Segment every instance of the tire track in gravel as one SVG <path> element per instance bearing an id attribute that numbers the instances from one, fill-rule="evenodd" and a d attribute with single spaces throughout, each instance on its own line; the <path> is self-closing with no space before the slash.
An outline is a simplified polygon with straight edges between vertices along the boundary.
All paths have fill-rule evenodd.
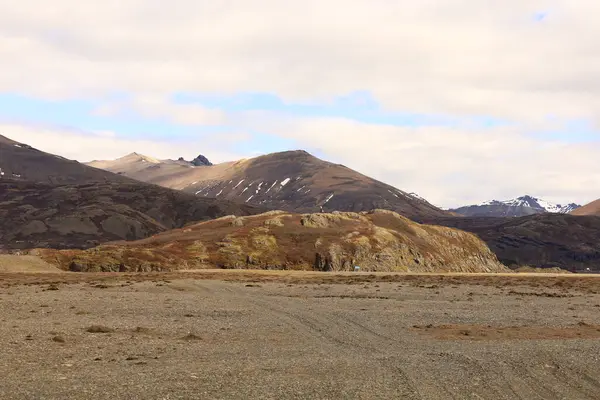
<path id="1" fill-rule="evenodd" d="M 375 360 L 388 359 L 392 356 L 398 359 L 403 353 L 404 349 L 401 340 L 396 340 L 335 311 L 320 309 L 317 313 L 308 308 L 315 305 L 302 302 L 299 298 L 268 296 L 263 294 L 253 295 L 244 290 L 236 290 L 232 285 L 220 285 L 220 289 L 227 292 L 228 296 L 235 297 L 244 302 L 252 304 L 261 310 L 265 310 L 295 331 L 301 331 L 313 338 L 320 341 L 326 341 L 332 348 L 332 354 L 343 353 L 347 356 L 354 358 L 358 356 Z M 422 398 L 415 387 L 414 383 L 402 366 L 402 359 L 394 363 L 386 363 L 378 362 L 380 366 L 394 383 L 389 386 L 398 394 L 395 398 L 414 400 Z"/>

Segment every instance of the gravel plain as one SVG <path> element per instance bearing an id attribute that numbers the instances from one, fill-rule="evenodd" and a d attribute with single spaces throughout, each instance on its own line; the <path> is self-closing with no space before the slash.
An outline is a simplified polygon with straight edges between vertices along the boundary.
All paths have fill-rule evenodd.
<path id="1" fill-rule="evenodd" d="M 457 275 L 293 274 L 215 271 L 202 273 L 129 274 L 0 274 L 0 399 L 529 399 L 600 399 L 600 279 L 594 277 Z"/>

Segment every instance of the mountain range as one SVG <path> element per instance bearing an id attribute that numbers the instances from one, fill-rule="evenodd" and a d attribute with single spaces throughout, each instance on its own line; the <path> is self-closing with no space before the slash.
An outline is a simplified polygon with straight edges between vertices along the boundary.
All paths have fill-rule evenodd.
<path id="1" fill-rule="evenodd" d="M 572 203 L 565 205 L 555 204 L 527 195 L 510 200 L 502 201 L 493 200 L 478 204 L 466 206 L 449 210 L 450 211 L 463 216 L 470 216 L 477 217 L 481 216 L 492 217 L 520 217 L 530 215 L 545 213 L 551 213 L 568 214 L 582 206 Z"/>
<path id="2" fill-rule="evenodd" d="M 86 249 L 110 243 L 99 253 L 76 253 L 87 260 L 106 253 L 108 269 L 165 268 L 163 263 L 184 261 L 177 257 L 200 257 L 207 240 L 217 240 L 221 247 L 209 249 L 204 258 L 216 262 L 223 250 L 237 261 L 221 267 L 313 268 L 317 265 L 344 265 L 343 270 L 357 260 L 376 271 L 379 263 L 387 263 L 386 269 L 422 271 L 441 268 L 434 260 L 443 260 L 450 265 L 468 269 L 463 257 L 483 257 L 486 266 L 495 263 L 487 254 L 488 246 L 502 263 L 513 268 L 521 266 L 600 269 L 600 200 L 578 208 L 574 204 L 562 207 L 528 196 L 510 201 L 487 202 L 473 207 L 488 207 L 483 216 L 472 209 L 470 216 L 459 216 L 460 209 L 445 212 L 418 196 L 370 178 L 344 166 L 321 160 L 303 151 L 291 151 L 213 165 L 205 156 L 191 160 L 161 160 L 135 153 L 114 161 L 95 161 L 86 165 L 41 151 L 0 135 L 0 250 L 41 248 Z M 221 236 L 211 239 L 210 224 L 202 226 L 196 238 L 190 233 L 198 223 L 225 217 L 229 228 L 218 228 Z M 146 247 L 151 242 L 167 249 L 176 249 L 180 241 L 198 247 L 191 253 L 156 252 Z M 384 238 L 406 256 L 404 261 L 391 261 L 380 241 Z M 78 265 L 72 253 L 53 253 L 57 264 L 69 259 Z M 159 263 L 140 266 L 138 258 L 142 252 Z M 301 221 L 338 221 L 312 228 Z M 432 232 L 453 238 L 450 243 L 441 237 L 429 236 Z M 473 233 L 480 238 L 474 241 L 459 230 Z M 262 254 L 260 246 L 270 247 L 274 252 Z M 500 217 L 491 214 L 490 207 L 499 209 Z M 472 249 L 470 255 L 452 249 Z M 445 226 L 442 230 L 431 230 L 430 225 Z M 283 220 L 268 215 L 286 214 Z M 298 248 L 302 255 L 288 252 Z M 257 219 L 243 219 L 258 214 Z M 417 222 L 406 222 L 405 216 Z M 164 239 L 152 241 L 156 235 Z"/>

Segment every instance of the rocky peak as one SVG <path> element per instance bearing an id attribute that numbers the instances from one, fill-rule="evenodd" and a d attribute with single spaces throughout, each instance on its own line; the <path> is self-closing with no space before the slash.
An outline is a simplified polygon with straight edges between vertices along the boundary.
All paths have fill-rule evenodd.
<path id="1" fill-rule="evenodd" d="M 210 166 L 214 165 L 203 155 L 200 155 L 193 160 L 192 160 L 191 164 L 195 166 Z"/>

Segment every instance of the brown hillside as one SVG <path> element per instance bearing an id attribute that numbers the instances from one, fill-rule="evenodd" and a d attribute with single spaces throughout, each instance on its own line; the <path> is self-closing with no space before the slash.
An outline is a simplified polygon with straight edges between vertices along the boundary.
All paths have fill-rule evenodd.
<path id="1" fill-rule="evenodd" d="M 600 216 L 600 199 L 598 199 L 588 204 L 574 210 L 570 213 L 571 215 L 582 216 L 589 216 L 591 215 L 596 216 Z"/>
<path id="2" fill-rule="evenodd" d="M 295 269 L 329 271 L 352 270 L 356 264 L 364 271 L 481 272 L 499 272 L 505 270 L 487 246 L 472 234 L 443 227 L 417 224 L 393 212 L 379 210 L 367 213 L 297 214 L 273 212 L 247 217 L 225 217 L 166 232 L 141 241 L 110 244 L 83 251 L 62 251 L 46 250 L 41 253 L 47 261 L 74 271 L 160 271 L 177 269 L 222 268 Z"/>
<path id="3" fill-rule="evenodd" d="M 357 212 L 384 209 L 395 211 L 409 218 L 417 218 L 437 216 L 449 216 L 447 212 L 443 211 L 420 198 L 356 172 L 342 165 L 334 164 L 319 159 L 304 151 L 289 151 L 270 154 L 250 159 L 224 163 L 212 166 L 196 166 L 184 161 L 160 160 L 134 153 L 115 161 L 93 161 L 90 165 L 136 179 L 195 194 L 199 196 L 216 198 L 294 212 L 319 212 L 322 206 L 324 211 L 342 211 Z"/>

